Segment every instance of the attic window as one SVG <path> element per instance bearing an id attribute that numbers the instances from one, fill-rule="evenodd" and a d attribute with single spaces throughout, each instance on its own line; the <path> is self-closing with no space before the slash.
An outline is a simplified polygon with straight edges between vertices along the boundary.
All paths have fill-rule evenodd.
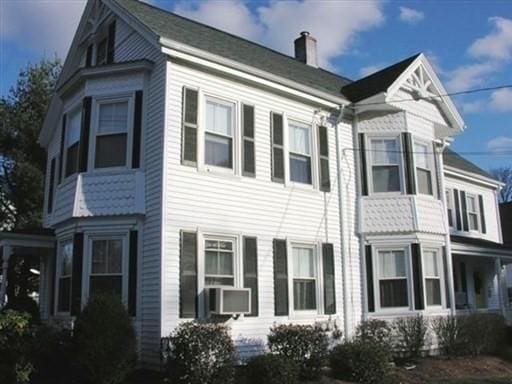
<path id="1" fill-rule="evenodd" d="M 100 41 L 97 46 L 96 57 L 96 65 L 102 65 L 107 63 L 107 56 L 108 42 L 108 38 L 106 37 Z"/>

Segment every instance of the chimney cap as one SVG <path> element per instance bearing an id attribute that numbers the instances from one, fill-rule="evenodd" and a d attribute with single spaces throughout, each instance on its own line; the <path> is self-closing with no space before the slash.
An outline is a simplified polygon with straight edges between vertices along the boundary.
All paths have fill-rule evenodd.
<path id="1" fill-rule="evenodd" d="M 304 36 L 310 36 L 310 32 L 308 31 L 303 31 L 299 33 L 301 34 L 299 35 Z"/>

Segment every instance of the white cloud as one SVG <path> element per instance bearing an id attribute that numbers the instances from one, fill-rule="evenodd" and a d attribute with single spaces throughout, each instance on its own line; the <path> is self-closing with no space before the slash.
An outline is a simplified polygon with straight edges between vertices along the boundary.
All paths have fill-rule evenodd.
<path id="1" fill-rule="evenodd" d="M 496 111 L 501 112 L 512 112 L 512 89 L 504 88 L 492 92 L 489 103 L 490 108 Z"/>
<path id="2" fill-rule="evenodd" d="M 28 49 L 34 52 L 51 56 L 56 53 L 62 59 L 66 55 L 79 22 L 80 17 L 85 7 L 86 2 L 81 0 L 0 0 L 0 40 L 18 45 L 20 49 Z"/>
<path id="3" fill-rule="evenodd" d="M 495 138 L 488 141 L 487 146 L 488 150 L 494 153 L 507 152 L 512 150 L 512 137 L 511 137 L 500 136 Z"/>
<path id="4" fill-rule="evenodd" d="M 400 12 L 399 19 L 404 22 L 410 24 L 416 24 L 422 20 L 423 20 L 425 16 L 423 12 L 411 8 L 405 7 L 401 7 L 399 8 Z"/>
<path id="5" fill-rule="evenodd" d="M 485 101 L 481 100 L 474 100 L 476 101 L 465 102 L 461 101 L 457 102 L 457 106 L 460 108 L 463 113 L 469 114 L 478 113 L 482 111 L 485 107 L 486 105 Z"/>
<path id="6" fill-rule="evenodd" d="M 494 25 L 494 30 L 487 35 L 474 41 L 468 50 L 471 55 L 478 58 L 486 58 L 498 60 L 507 60 L 512 58 L 512 20 L 501 17 L 493 17 L 488 20 Z"/>
<path id="7" fill-rule="evenodd" d="M 359 73 L 361 77 L 365 77 L 374 73 L 386 67 L 386 64 L 382 63 L 377 63 L 379 64 L 370 65 L 363 67 L 360 69 Z"/>
<path id="8" fill-rule="evenodd" d="M 320 2 L 312 0 L 271 1 L 268 5 L 260 6 L 252 14 L 246 3 L 241 0 L 225 1 L 206 0 L 199 2 L 179 2 L 174 10 L 180 14 L 238 35 L 251 39 L 288 54 L 293 54 L 293 41 L 298 37 L 300 32 L 306 30 L 318 40 L 318 57 L 320 66 L 331 67 L 330 61 L 340 55 L 344 54 L 354 42 L 358 34 L 381 24 L 384 20 L 381 2 L 375 0 L 363 1 L 346 1 L 338 2 L 330 1 Z"/>
<path id="9" fill-rule="evenodd" d="M 444 75 L 449 79 L 445 84 L 449 92 L 454 92 L 468 90 L 487 82 L 488 82 L 489 76 L 495 72 L 499 67 L 498 63 L 490 61 L 489 62 L 477 63 L 465 65 L 448 72 Z"/>

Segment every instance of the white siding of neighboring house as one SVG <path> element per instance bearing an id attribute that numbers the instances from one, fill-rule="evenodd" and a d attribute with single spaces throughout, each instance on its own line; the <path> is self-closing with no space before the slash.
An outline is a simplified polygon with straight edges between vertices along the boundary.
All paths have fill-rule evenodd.
<path id="1" fill-rule="evenodd" d="M 343 307 L 338 198 L 336 180 L 336 150 L 334 130 L 329 126 L 330 172 L 333 191 L 325 195 L 319 191 L 286 186 L 271 181 L 270 111 L 283 112 L 290 116 L 311 122 L 315 108 L 262 90 L 173 63 L 168 62 L 165 150 L 164 214 L 162 272 L 162 335 L 166 336 L 179 322 L 179 242 L 180 230 L 215 230 L 219 232 L 234 232 L 258 237 L 258 254 L 259 316 L 235 321 L 231 327 L 234 340 L 255 339 L 265 342 L 269 328 L 276 322 L 312 323 L 314 318 L 302 318 L 274 317 L 273 265 L 272 239 L 290 237 L 298 240 L 330 242 L 334 244 L 335 259 L 337 315 L 342 322 Z M 181 164 L 181 132 L 182 86 L 198 87 L 207 93 L 255 105 L 256 178 L 210 174 Z M 341 164 L 349 177 L 347 183 L 351 199 L 344 207 L 351 239 L 351 261 L 349 267 L 352 274 L 352 287 L 351 298 L 354 309 L 350 315 L 356 317 L 360 313 L 359 264 L 358 244 L 354 234 L 354 180 L 352 151 L 347 151 L 348 163 Z M 342 146 L 353 148 L 351 125 L 341 124 Z"/>

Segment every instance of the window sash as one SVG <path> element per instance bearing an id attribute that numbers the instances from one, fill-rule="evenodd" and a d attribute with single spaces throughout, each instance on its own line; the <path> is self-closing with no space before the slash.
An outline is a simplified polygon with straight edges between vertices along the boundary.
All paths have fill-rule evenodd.
<path id="1" fill-rule="evenodd" d="M 476 196 L 467 194 L 466 199 L 467 212 L 469 229 L 473 231 L 479 231 L 479 214 Z"/>
<path id="2" fill-rule="evenodd" d="M 225 102 L 215 99 L 207 97 L 206 99 L 205 124 L 205 132 L 211 133 L 219 136 L 223 136 L 232 139 L 234 135 L 235 123 L 235 107 L 233 103 Z M 226 116 L 222 116 L 222 109 L 229 112 Z M 223 123 L 225 126 L 221 127 Z"/>
<path id="3" fill-rule="evenodd" d="M 90 275 L 101 276 L 116 276 L 123 275 L 123 254 L 124 248 L 122 239 L 94 239 L 92 242 L 92 246 L 90 262 L 91 269 L 90 270 Z M 117 248 L 113 244 L 114 242 L 118 243 Z M 104 249 L 98 248 L 102 245 L 104 245 Z M 99 252 L 99 254 L 95 254 L 95 252 Z"/>
<path id="4" fill-rule="evenodd" d="M 238 272 L 235 260 L 236 254 L 235 241 L 229 239 L 210 237 L 204 237 L 204 247 L 203 258 L 204 268 L 204 286 L 235 286 L 236 281 L 235 277 Z M 215 257 L 213 264 L 208 265 L 213 261 L 208 259 L 215 255 Z M 224 270 L 227 265 L 228 271 Z M 225 264 L 227 260 L 229 262 Z"/>
<path id="5" fill-rule="evenodd" d="M 370 140 L 371 162 L 372 166 L 380 166 L 378 165 L 386 166 L 390 165 L 399 166 L 400 163 L 398 154 L 399 142 L 399 138 L 371 138 Z"/>
<path id="6" fill-rule="evenodd" d="M 206 165 L 219 167 L 233 169 L 233 140 L 231 137 L 220 134 L 207 131 L 205 134 L 204 161 Z"/>
<path id="7" fill-rule="evenodd" d="M 293 311 L 301 312 L 308 311 L 316 311 L 319 307 L 319 298 L 318 293 L 323 290 L 319 287 L 318 270 L 318 253 L 315 247 L 310 245 L 292 244 L 289 254 L 289 283 L 293 300 L 289 301 L 293 306 Z"/>

